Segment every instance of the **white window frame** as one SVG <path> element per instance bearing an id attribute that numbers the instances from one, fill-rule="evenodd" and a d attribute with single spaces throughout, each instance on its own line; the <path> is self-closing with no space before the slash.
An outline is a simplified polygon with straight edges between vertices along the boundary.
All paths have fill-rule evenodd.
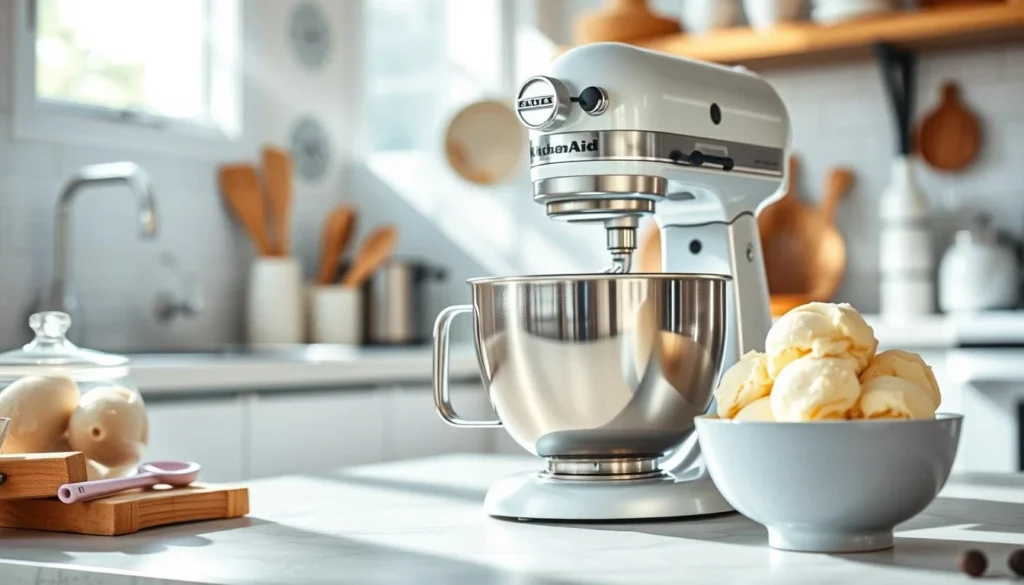
<path id="1" fill-rule="evenodd" d="M 11 39 L 14 59 L 12 132 L 15 139 L 110 147 L 204 159 L 238 156 L 253 150 L 252 130 L 256 114 L 244 72 L 243 48 L 247 45 L 247 37 L 255 29 L 253 3 L 240 0 L 207 0 L 207 12 L 212 19 L 224 19 L 225 25 L 236 29 L 237 33 L 218 47 L 219 63 L 206 63 L 207 67 L 221 68 L 217 73 L 207 72 L 217 87 L 209 87 L 212 110 L 222 112 L 216 124 L 211 121 L 193 121 L 87 105 L 37 99 L 36 90 L 36 47 L 35 0 L 15 0 Z"/>

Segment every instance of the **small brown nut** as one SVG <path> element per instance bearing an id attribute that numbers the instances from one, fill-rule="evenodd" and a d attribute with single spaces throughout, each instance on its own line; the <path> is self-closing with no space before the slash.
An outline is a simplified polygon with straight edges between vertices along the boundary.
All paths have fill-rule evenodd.
<path id="1" fill-rule="evenodd" d="M 981 577 L 985 572 L 988 565 L 988 560 L 984 553 L 979 550 L 973 549 L 962 552 L 958 560 L 958 565 L 961 571 L 973 577 Z"/>
<path id="2" fill-rule="evenodd" d="M 1008 567 L 1016 576 L 1024 576 L 1024 548 L 1020 548 L 1013 551 L 1009 556 L 1007 560 Z"/>

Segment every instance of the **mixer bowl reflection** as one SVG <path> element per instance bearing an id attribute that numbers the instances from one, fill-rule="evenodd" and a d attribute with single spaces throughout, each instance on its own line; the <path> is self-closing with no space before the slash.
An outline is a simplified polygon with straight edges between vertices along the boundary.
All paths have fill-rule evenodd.
<path id="1" fill-rule="evenodd" d="M 684 274 L 591 274 L 472 279 L 474 337 L 481 372 L 494 409 L 507 432 L 525 449 L 542 457 L 573 460 L 656 458 L 675 448 L 694 431 L 694 417 L 706 412 L 724 351 L 727 277 Z"/>

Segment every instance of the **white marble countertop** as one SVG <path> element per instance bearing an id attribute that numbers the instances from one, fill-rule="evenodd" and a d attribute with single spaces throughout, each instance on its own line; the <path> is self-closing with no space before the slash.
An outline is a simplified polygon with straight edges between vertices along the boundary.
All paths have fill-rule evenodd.
<path id="1" fill-rule="evenodd" d="M 213 391 L 253 391 L 295 388 L 328 388 L 348 386 L 391 384 L 406 382 L 428 382 L 432 375 L 432 349 L 428 347 L 404 348 L 369 348 L 342 346 L 311 345 L 288 349 L 244 350 L 235 352 L 147 354 L 132 355 L 130 378 L 144 396 L 194 394 L 207 394 Z M 474 348 L 470 345 L 456 345 L 451 346 L 450 377 L 457 380 L 480 379 Z"/>
<path id="2" fill-rule="evenodd" d="M 464 455 L 375 465 L 316 476 L 274 478 L 251 482 L 251 513 L 248 518 L 168 527 L 120 537 L 91 537 L 0 529 L 0 583 L 7 585 L 90 584 L 131 585 L 170 584 L 179 581 L 218 584 L 516 583 L 520 585 L 703 583 L 721 582 L 854 585 L 869 583 L 966 583 L 968 578 L 956 571 L 956 556 L 966 548 L 979 548 L 989 556 L 989 583 L 1009 576 L 1004 562 L 1011 551 L 1024 545 L 1024 476 L 994 475 L 953 478 L 928 510 L 899 528 L 894 550 L 852 555 L 822 555 L 769 550 L 763 528 L 736 514 L 683 521 L 577 525 L 518 522 L 488 518 L 480 506 L 487 487 L 501 476 L 539 467 L 536 459 L 493 455 Z"/>

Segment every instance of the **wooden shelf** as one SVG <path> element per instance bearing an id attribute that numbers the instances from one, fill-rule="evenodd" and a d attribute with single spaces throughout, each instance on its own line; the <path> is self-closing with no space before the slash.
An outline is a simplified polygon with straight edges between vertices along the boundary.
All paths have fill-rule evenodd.
<path id="1" fill-rule="evenodd" d="M 1010 0 L 1009 2 L 927 9 L 876 16 L 827 26 L 808 22 L 788 23 L 768 33 L 760 33 L 748 28 L 725 29 L 700 36 L 682 34 L 648 39 L 634 43 L 638 46 L 695 59 L 726 64 L 740 64 L 754 68 L 797 63 L 812 63 L 869 55 L 872 45 L 880 42 L 915 51 L 976 46 L 991 43 L 1024 40 L 1024 0 Z"/>

